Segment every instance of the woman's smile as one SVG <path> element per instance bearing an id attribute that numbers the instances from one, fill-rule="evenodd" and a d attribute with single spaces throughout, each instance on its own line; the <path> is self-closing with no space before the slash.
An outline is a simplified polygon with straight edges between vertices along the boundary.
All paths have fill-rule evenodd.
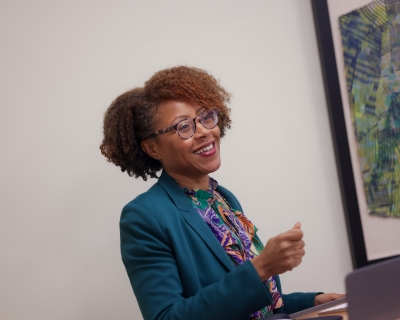
<path id="1" fill-rule="evenodd" d="M 211 156 L 215 154 L 216 152 L 215 145 L 214 141 L 211 142 L 206 144 L 202 146 L 194 152 L 194 154 L 202 156 Z"/>
<path id="2" fill-rule="evenodd" d="M 144 144 L 145 149 L 148 154 L 160 161 L 164 170 L 176 180 L 180 183 L 183 176 L 185 186 L 208 187 L 209 174 L 216 171 L 220 166 L 221 162 L 219 149 L 220 145 L 220 130 L 217 124 L 213 124 L 211 129 L 207 128 L 203 123 L 205 121 L 210 121 L 210 118 L 200 118 L 209 116 L 203 113 L 208 111 L 203 107 L 186 102 L 173 100 L 168 100 L 163 102 L 158 106 L 156 117 L 158 120 L 155 127 L 155 132 L 165 128 L 169 128 L 186 119 L 195 119 L 194 134 L 189 138 L 182 138 L 175 129 L 166 133 L 157 135 L 154 140 L 148 140 Z M 211 112 L 210 117 L 217 116 Z"/>

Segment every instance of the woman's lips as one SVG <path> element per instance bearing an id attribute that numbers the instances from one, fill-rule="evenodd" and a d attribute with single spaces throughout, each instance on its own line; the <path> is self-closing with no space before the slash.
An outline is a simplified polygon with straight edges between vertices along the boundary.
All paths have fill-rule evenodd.
<path id="1" fill-rule="evenodd" d="M 213 155 L 216 151 L 215 145 L 215 141 L 204 147 L 199 149 L 194 152 L 195 155 L 204 156 L 209 156 Z"/>

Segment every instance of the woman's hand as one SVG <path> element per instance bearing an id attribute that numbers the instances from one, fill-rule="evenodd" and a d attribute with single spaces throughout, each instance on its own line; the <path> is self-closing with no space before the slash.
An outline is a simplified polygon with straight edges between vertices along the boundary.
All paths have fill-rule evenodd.
<path id="1" fill-rule="evenodd" d="M 262 281 L 263 281 L 274 275 L 283 273 L 291 270 L 296 267 L 302 262 L 302 258 L 305 254 L 303 237 L 303 233 L 301 229 L 301 225 L 298 221 L 294 227 L 286 232 L 279 235 L 268 240 L 267 244 L 260 254 L 252 260 L 252 262 Z"/>
<path id="2" fill-rule="evenodd" d="M 329 293 L 325 294 L 321 294 L 316 296 L 314 302 L 315 306 L 339 299 L 345 297 L 345 294 Z"/>

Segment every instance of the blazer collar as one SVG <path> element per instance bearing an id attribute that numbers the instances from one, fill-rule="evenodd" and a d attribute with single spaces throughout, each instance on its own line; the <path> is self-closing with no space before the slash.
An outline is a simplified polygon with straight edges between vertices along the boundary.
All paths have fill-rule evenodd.
<path id="1" fill-rule="evenodd" d="M 186 196 L 175 180 L 164 171 L 163 171 L 158 181 L 158 182 L 165 190 L 177 208 L 182 212 L 182 216 L 190 227 L 195 231 L 227 269 L 230 270 L 234 269 L 234 265 L 219 242 L 194 207 L 191 200 Z"/>
<path id="2" fill-rule="evenodd" d="M 174 203 L 179 210 L 188 212 L 192 205 L 191 200 L 185 195 L 181 188 L 176 181 L 163 170 L 159 179 L 158 178 L 158 183 L 163 187 Z"/>

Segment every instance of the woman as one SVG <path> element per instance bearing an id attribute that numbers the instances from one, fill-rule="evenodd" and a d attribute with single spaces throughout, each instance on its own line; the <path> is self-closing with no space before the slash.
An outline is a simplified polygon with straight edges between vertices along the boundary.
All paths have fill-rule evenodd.
<path id="1" fill-rule="evenodd" d="M 230 110 L 227 106 L 231 96 L 213 77 L 203 70 L 183 66 L 159 71 L 145 83 L 144 87 L 131 90 L 118 97 L 107 110 L 104 120 L 104 139 L 100 148 L 104 156 L 131 176 L 146 178 L 157 178 L 157 172 L 162 171 L 157 183 L 125 206 L 122 212 L 120 223 L 122 258 L 144 319 L 256 319 L 275 313 L 293 313 L 342 296 L 334 294 L 302 293 L 282 294 L 279 275 L 299 265 L 304 254 L 303 234 L 299 222 L 290 230 L 270 239 L 264 247 L 256 233 L 257 229 L 244 215 L 242 207 L 234 195 L 208 176 L 220 167 L 220 139 L 231 125 Z"/>

